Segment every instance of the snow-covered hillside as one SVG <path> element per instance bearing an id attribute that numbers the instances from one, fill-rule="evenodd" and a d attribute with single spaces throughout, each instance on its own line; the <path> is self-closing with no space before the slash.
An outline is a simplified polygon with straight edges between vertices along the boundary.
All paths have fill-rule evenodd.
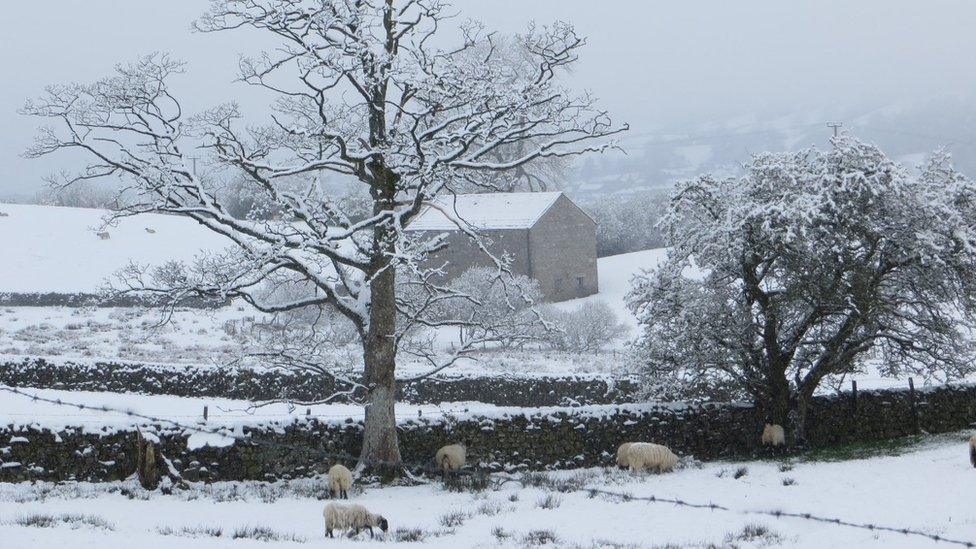
<path id="1" fill-rule="evenodd" d="M 585 298 L 563 302 L 558 306 L 568 309 L 574 308 L 587 301 L 604 301 L 614 309 L 620 319 L 632 328 L 636 328 L 636 320 L 626 307 L 625 297 L 630 288 L 631 280 L 634 275 L 657 266 L 666 256 L 667 248 L 660 248 L 600 258 L 598 262 L 599 293 Z"/>
<path id="2" fill-rule="evenodd" d="M 3 260 L 0 264 L 0 292 L 96 292 L 105 280 L 132 261 L 142 264 L 159 264 L 172 260 L 190 261 L 201 250 L 221 250 L 229 244 L 224 238 L 185 218 L 155 214 L 145 214 L 123 219 L 115 226 L 101 229 L 105 210 L 29 205 L 0 204 L 0 233 L 0 240 L 3 244 Z M 109 239 L 103 239 L 96 233 L 101 230 L 108 231 Z"/>

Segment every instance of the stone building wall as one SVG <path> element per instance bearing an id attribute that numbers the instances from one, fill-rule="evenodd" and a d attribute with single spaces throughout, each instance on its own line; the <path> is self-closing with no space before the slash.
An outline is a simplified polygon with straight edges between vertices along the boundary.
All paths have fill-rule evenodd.
<path id="1" fill-rule="evenodd" d="M 596 294 L 599 290 L 596 247 L 596 224 L 563 194 L 529 231 L 529 259 L 531 266 L 532 277 L 539 281 L 543 294 L 555 302 L 578 298 Z"/>

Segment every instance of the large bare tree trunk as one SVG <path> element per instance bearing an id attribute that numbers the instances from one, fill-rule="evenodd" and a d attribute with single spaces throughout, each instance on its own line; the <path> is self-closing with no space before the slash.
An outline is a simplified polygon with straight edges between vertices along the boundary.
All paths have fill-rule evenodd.
<path id="1" fill-rule="evenodd" d="M 374 472 L 385 478 L 389 478 L 397 474 L 401 460 L 394 408 L 396 396 L 395 370 L 396 360 L 396 350 L 394 338 L 396 317 L 395 293 L 395 272 L 392 266 L 377 274 L 371 285 L 371 301 L 370 324 L 364 343 L 365 382 L 368 388 L 363 443 L 359 466 L 363 470 Z"/>
<path id="2" fill-rule="evenodd" d="M 785 368 L 778 364 L 774 363 L 769 366 L 771 370 L 767 377 L 768 400 L 763 404 L 764 417 L 765 422 L 782 426 L 787 432 L 787 440 L 791 439 L 788 430 L 792 399 L 790 386 L 785 374 Z"/>

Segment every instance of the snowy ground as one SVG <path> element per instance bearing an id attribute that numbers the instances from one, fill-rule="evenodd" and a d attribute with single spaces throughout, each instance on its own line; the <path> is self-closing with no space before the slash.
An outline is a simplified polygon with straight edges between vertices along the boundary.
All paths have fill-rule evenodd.
<path id="1" fill-rule="evenodd" d="M 159 265 L 171 260 L 190 261 L 202 250 L 218 251 L 227 247 L 231 242 L 190 220 L 178 216 L 145 214 L 121 220 L 117 226 L 102 228 L 105 210 L 0 203 L 0 234 L 0 239 L 4 244 L 4 262 L 0 267 L 0 292 L 96 292 L 105 281 L 130 262 Z M 99 229 L 109 233 L 109 239 L 101 239 L 97 233 Z"/>
<path id="2" fill-rule="evenodd" d="M 217 365 L 240 364 L 259 367 L 261 363 L 245 357 L 245 333 L 269 318 L 236 301 L 233 305 L 215 310 L 178 309 L 164 325 L 160 311 L 143 308 L 0 307 L 0 360 L 23 356 L 68 359 L 96 359 L 116 361 Z M 497 373 L 526 373 L 525 364 L 531 365 L 530 374 L 610 373 L 618 370 L 622 349 L 616 348 L 596 353 L 578 354 L 544 350 L 486 350 L 475 353 L 475 360 L 463 360 L 449 372 L 472 374 Z M 403 363 L 399 371 L 406 373 L 427 371 L 428 365 Z M 442 336 L 440 343 L 445 348 L 457 343 L 455 330 Z M 352 360 L 358 359 L 358 350 L 353 345 L 347 353 Z"/>
<path id="3" fill-rule="evenodd" d="M 0 539 L 4 547 L 60 548 L 64 546 L 109 548 L 138 546 L 143 548 L 296 547 L 308 544 L 332 547 L 360 547 L 418 537 L 426 547 L 525 547 L 554 535 L 558 547 L 860 547 L 917 548 L 945 546 L 929 540 L 796 519 L 780 519 L 741 512 L 756 510 L 807 512 L 858 522 L 914 529 L 952 538 L 976 541 L 976 512 L 971 504 L 976 478 L 966 456 L 963 432 L 932 439 L 902 455 L 838 462 L 773 462 L 713 463 L 664 475 L 635 476 L 615 470 L 594 469 L 556 473 L 550 477 L 567 480 L 561 490 L 552 483 L 526 488 L 513 481 L 481 493 L 449 493 L 437 484 L 355 490 L 351 499 L 390 519 L 391 534 L 370 544 L 368 533 L 355 540 L 323 540 L 321 481 L 295 481 L 288 483 L 219 483 L 168 496 L 144 493 L 131 483 L 0 485 Z M 641 501 L 624 502 L 602 496 L 591 497 L 583 488 L 593 488 L 644 497 L 651 495 L 725 505 L 735 511 L 709 511 Z M 248 527 L 268 529 L 267 537 L 280 539 L 265 542 L 233 536 Z M 735 478 L 741 468 L 746 475 Z"/>

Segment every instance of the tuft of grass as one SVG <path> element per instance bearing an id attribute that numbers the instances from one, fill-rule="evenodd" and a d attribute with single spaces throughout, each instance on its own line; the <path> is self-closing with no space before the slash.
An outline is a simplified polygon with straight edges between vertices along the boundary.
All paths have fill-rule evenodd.
<path id="1" fill-rule="evenodd" d="M 519 497 L 518 493 L 513 493 L 509 496 L 508 500 L 513 503 L 519 501 Z"/>
<path id="2" fill-rule="evenodd" d="M 470 517 L 467 513 L 460 511 L 455 511 L 446 514 L 440 517 L 439 521 L 441 525 L 447 528 L 455 528 L 461 526 Z"/>
<path id="3" fill-rule="evenodd" d="M 791 486 L 796 484 L 796 482 L 794 478 L 790 477 L 787 477 L 782 479 L 782 485 L 785 486 Z"/>
<path id="4" fill-rule="evenodd" d="M 782 462 L 778 467 L 779 472 L 788 472 L 793 470 L 794 466 L 792 463 L 788 462 Z"/>
<path id="5" fill-rule="evenodd" d="M 549 510 L 558 508 L 561 504 L 561 498 L 555 495 L 550 493 L 540 499 L 537 503 L 537 507 Z"/>
<path id="6" fill-rule="evenodd" d="M 447 473 L 443 479 L 445 488 L 449 491 L 454 492 L 471 492 L 475 493 L 485 491 L 490 485 L 490 480 L 489 475 L 479 472 L 473 473 Z"/>
<path id="7" fill-rule="evenodd" d="M 498 542 L 501 543 L 505 541 L 510 538 L 512 534 L 506 531 L 500 526 L 496 526 L 491 532 Z"/>
<path id="8" fill-rule="evenodd" d="M 559 539 L 553 531 L 549 530 L 533 530 L 524 535 L 521 540 L 524 545 L 529 546 L 539 546 L 559 543 Z"/>
<path id="9" fill-rule="evenodd" d="M 115 530 L 114 525 L 99 517 L 91 515 L 72 514 L 68 513 L 59 515 L 42 514 L 38 513 L 18 517 L 14 520 L 14 524 L 21 526 L 28 527 L 49 528 L 61 525 L 67 525 L 73 528 L 83 527 L 87 527 L 104 530 Z"/>
<path id="10" fill-rule="evenodd" d="M 267 526 L 247 526 L 238 528 L 231 534 L 232 539 L 251 539 L 266 542 L 288 541 L 300 543 L 307 543 L 306 539 L 295 534 L 278 532 L 268 527 Z"/>
<path id="11" fill-rule="evenodd" d="M 172 536 L 196 538 L 201 537 L 220 537 L 224 534 L 222 528 L 211 526 L 198 526 L 194 527 L 188 526 L 183 526 L 179 528 L 165 526 L 156 528 L 157 533 L 166 536 Z"/>
<path id="12" fill-rule="evenodd" d="M 423 542 L 429 539 L 454 534 L 455 530 L 426 530 L 418 528 L 399 528 L 393 532 L 392 536 L 393 542 L 404 543 L 414 543 Z"/>
<path id="13" fill-rule="evenodd" d="M 748 468 L 744 466 L 740 466 L 742 467 L 737 468 L 733 475 L 734 480 L 735 479 L 739 479 L 743 477 L 748 475 Z"/>
<path id="14" fill-rule="evenodd" d="M 755 523 L 746 525 L 739 533 L 733 534 L 731 533 L 726 535 L 725 540 L 726 544 L 732 545 L 736 542 L 741 542 L 767 546 L 781 543 L 784 540 L 782 536 L 764 525 Z"/>
<path id="15" fill-rule="evenodd" d="M 480 504 L 476 510 L 476 514 L 488 516 L 493 516 L 499 514 L 503 509 L 502 505 L 496 501 L 485 501 Z"/>

